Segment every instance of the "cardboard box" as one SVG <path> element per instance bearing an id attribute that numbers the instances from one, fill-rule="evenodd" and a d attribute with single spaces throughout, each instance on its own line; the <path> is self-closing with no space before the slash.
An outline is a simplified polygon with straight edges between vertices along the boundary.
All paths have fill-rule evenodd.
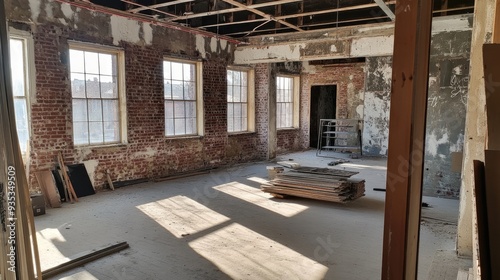
<path id="1" fill-rule="evenodd" d="M 31 202 L 34 216 L 37 216 L 45 214 L 45 200 L 43 194 L 34 194 L 36 195 L 31 195 Z"/>

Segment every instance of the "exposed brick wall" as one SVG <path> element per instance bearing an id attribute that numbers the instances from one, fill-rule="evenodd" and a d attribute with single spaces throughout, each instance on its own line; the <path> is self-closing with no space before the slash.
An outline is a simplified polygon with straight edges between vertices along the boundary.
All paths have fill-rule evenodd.
<path id="1" fill-rule="evenodd" d="M 290 152 L 302 150 L 303 148 L 303 142 L 302 144 L 300 140 L 301 138 L 301 129 L 279 129 L 277 135 L 278 139 L 277 140 L 277 152 L 278 154 L 282 154 Z"/>
<path id="2" fill-rule="evenodd" d="M 32 137 L 31 150 L 31 173 L 39 170 L 52 169 L 56 166 L 56 156 L 58 151 L 62 151 L 67 164 L 89 161 L 95 165 L 94 176 L 95 186 L 100 189 L 105 183 L 104 171 L 109 170 L 114 181 L 157 177 L 200 168 L 219 166 L 231 161 L 246 160 L 257 157 L 249 156 L 241 156 L 226 159 L 226 147 L 228 143 L 226 111 L 226 69 L 229 56 L 215 57 L 203 61 L 204 136 L 186 139 L 168 139 L 164 135 L 163 69 L 162 64 L 164 57 L 172 54 L 167 51 L 172 47 L 167 45 L 139 45 L 122 42 L 121 47 L 125 53 L 125 61 L 128 143 L 109 147 L 74 147 L 72 137 L 72 112 L 70 79 L 69 75 L 68 40 L 98 43 L 111 46 L 112 38 L 94 37 L 86 33 L 60 26 L 48 24 L 37 26 L 33 33 L 35 47 L 36 95 L 32 97 L 31 114 Z M 241 147 L 245 150 L 255 150 L 255 137 L 246 141 L 242 135 L 238 143 L 250 143 Z M 37 187 L 36 181 L 32 175 L 30 181 L 33 188 Z M 182 55 L 187 58 L 196 59 L 195 53 Z"/>
<path id="3" fill-rule="evenodd" d="M 269 129 L 268 125 L 269 113 L 269 82 L 271 69 L 269 64 L 257 64 L 255 67 L 255 83 L 256 81 L 255 90 L 256 121 L 257 143 L 257 151 L 260 158 L 265 159 L 268 157 L 268 137 Z"/>
<path id="4" fill-rule="evenodd" d="M 307 66 L 302 75 L 302 90 L 300 95 L 301 99 L 300 112 L 301 112 L 300 121 L 300 144 L 303 149 L 309 147 L 310 121 L 310 103 L 311 87 L 318 85 L 337 85 L 337 106 L 336 111 L 338 119 L 363 119 L 363 97 L 365 76 L 364 63 L 354 63 L 352 64 L 345 64 L 322 66 Z"/>

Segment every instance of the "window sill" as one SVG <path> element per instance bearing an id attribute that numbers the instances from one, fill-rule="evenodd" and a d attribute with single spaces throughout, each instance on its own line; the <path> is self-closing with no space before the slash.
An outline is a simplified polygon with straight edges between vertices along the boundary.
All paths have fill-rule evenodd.
<path id="1" fill-rule="evenodd" d="M 292 127 L 288 128 L 277 128 L 277 130 L 278 132 L 283 131 L 298 131 L 301 129 L 298 127 Z"/>
<path id="2" fill-rule="evenodd" d="M 254 131 L 242 131 L 240 132 L 228 132 L 228 136 L 230 137 L 233 136 L 248 135 L 252 135 L 257 133 Z"/>
<path id="3" fill-rule="evenodd" d="M 127 143 L 115 143 L 113 144 L 94 145 L 82 145 L 74 146 L 74 148 L 78 150 L 89 149 L 97 149 L 116 148 L 120 148 L 125 147 L 129 144 Z"/>
<path id="4" fill-rule="evenodd" d="M 167 141 L 174 140 L 192 140 L 201 139 L 204 137 L 200 135 L 182 135 L 180 136 L 165 136 L 165 140 Z"/>

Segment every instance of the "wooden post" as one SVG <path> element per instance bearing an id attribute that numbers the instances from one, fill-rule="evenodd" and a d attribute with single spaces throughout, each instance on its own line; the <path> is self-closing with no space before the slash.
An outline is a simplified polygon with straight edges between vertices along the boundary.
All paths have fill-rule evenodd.
<path id="1" fill-rule="evenodd" d="M 9 40 L 4 2 L 0 6 L 0 132 L 0 184 L 3 194 L 0 200 L 2 215 L 0 238 L 1 243 L 0 250 L 0 272 L 2 279 L 42 279 L 39 261 L 38 250 L 32 208 L 30 204 L 29 189 L 18 140 L 15 118 L 10 61 Z"/>
<path id="2" fill-rule="evenodd" d="M 417 279 L 417 269 L 419 233 L 421 203 L 422 197 L 422 182 L 426 115 L 428 84 L 429 60 L 432 14 L 432 1 L 422 0 L 397 0 L 396 8 L 395 36 L 389 136 L 389 145 L 386 196 L 382 279 Z"/>

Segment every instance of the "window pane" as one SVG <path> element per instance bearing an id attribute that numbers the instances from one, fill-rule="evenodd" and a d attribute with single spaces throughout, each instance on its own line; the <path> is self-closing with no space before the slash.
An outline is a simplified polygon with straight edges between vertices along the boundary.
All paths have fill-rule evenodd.
<path id="1" fill-rule="evenodd" d="M 174 118 L 185 118 L 186 114 L 185 113 L 185 105 L 183 101 L 178 101 L 174 102 Z"/>
<path id="2" fill-rule="evenodd" d="M 166 118 L 173 119 L 174 117 L 173 101 L 166 101 L 165 104 L 165 114 Z"/>
<path id="3" fill-rule="evenodd" d="M 86 93 L 87 98 L 100 98 L 100 87 L 99 76 L 97 75 L 88 75 L 87 73 L 86 78 Z"/>
<path id="4" fill-rule="evenodd" d="M 25 96 L 25 72 L 24 65 L 25 67 L 24 56 L 24 49 L 23 45 L 24 45 L 22 40 L 10 39 L 10 50 L 11 68 L 12 76 L 13 96 Z"/>
<path id="5" fill-rule="evenodd" d="M 118 142 L 120 138 L 120 135 L 119 122 L 104 122 L 104 138 L 105 142 Z"/>
<path id="6" fill-rule="evenodd" d="M 88 135 L 88 123 L 86 122 L 73 122 L 73 130 L 74 144 L 76 145 L 80 145 L 89 144 Z"/>
<path id="7" fill-rule="evenodd" d="M 235 103 L 234 106 L 234 114 L 235 118 L 240 118 L 242 113 L 242 111 L 241 104 L 237 103 Z"/>
<path id="8" fill-rule="evenodd" d="M 94 74 L 99 74 L 99 64 L 98 53 L 85 51 L 84 53 L 85 59 L 85 73 Z"/>
<path id="9" fill-rule="evenodd" d="M 234 118 L 233 118 L 229 116 L 228 117 L 228 132 L 234 132 Z"/>
<path id="10" fill-rule="evenodd" d="M 103 120 L 106 122 L 118 122 L 119 120 L 119 105 L 118 100 L 104 100 L 102 101 L 103 111 Z"/>
<path id="11" fill-rule="evenodd" d="M 99 68 L 100 72 L 98 72 L 102 75 L 108 75 L 110 76 L 115 75 L 118 73 L 114 73 L 113 69 L 115 68 L 116 62 L 116 56 L 114 55 L 108 54 L 104 54 L 100 53 L 99 56 Z"/>
<path id="12" fill-rule="evenodd" d="M 102 109 L 101 100 L 88 100 L 88 107 L 89 121 L 102 121 Z"/>
<path id="13" fill-rule="evenodd" d="M 241 105 L 241 109 L 242 113 L 241 112 L 241 117 L 247 117 L 247 105 L 246 103 L 242 103 Z"/>
<path id="14" fill-rule="evenodd" d="M 84 98 L 86 97 L 85 90 L 85 75 L 83 74 L 79 74 L 71 73 L 71 83 L 72 93 L 72 97 L 77 98 Z"/>
<path id="15" fill-rule="evenodd" d="M 242 117 L 242 131 L 247 131 L 248 129 L 248 118 L 244 117 L 243 119 Z"/>
<path id="16" fill-rule="evenodd" d="M 233 71 L 233 81 L 234 85 L 241 85 L 241 72 L 239 71 Z"/>
<path id="17" fill-rule="evenodd" d="M 241 88 L 238 86 L 234 86 L 233 91 L 233 101 L 236 102 L 240 102 L 241 100 Z"/>
<path id="18" fill-rule="evenodd" d="M 104 143 L 103 134 L 103 123 L 101 122 L 90 122 L 89 125 L 90 139 L 90 143 L 93 144 L 100 144 Z"/>
<path id="19" fill-rule="evenodd" d="M 196 118 L 197 114 L 196 113 L 196 102 L 185 102 L 185 114 L 187 118 Z"/>
<path id="20" fill-rule="evenodd" d="M 182 100 L 184 97 L 183 89 L 183 85 L 182 81 L 172 81 L 172 98 L 178 100 Z"/>
<path id="21" fill-rule="evenodd" d="M 84 55 L 83 51 L 75 50 L 71 50 L 69 51 L 70 57 L 70 68 L 71 72 L 76 72 L 83 73 L 85 72 L 84 61 Z"/>
<path id="22" fill-rule="evenodd" d="M 172 99 L 172 85 L 170 80 L 164 80 L 164 98 L 167 99 Z"/>
<path id="23" fill-rule="evenodd" d="M 232 86 L 228 86 L 227 89 L 228 87 L 227 94 L 227 101 L 229 102 L 233 102 L 233 93 Z"/>
<path id="24" fill-rule="evenodd" d="M 73 121 L 76 122 L 86 122 L 87 120 L 87 103 L 86 99 L 73 99 L 73 108 L 72 106 L 73 114 Z"/>
<path id="25" fill-rule="evenodd" d="M 186 120 L 186 134 L 196 134 L 196 118 L 189 118 L 187 119 Z"/>
<path id="26" fill-rule="evenodd" d="M 169 136 L 173 136 L 174 134 L 174 120 L 172 119 L 166 119 L 165 121 L 165 125 L 166 135 Z"/>
<path id="27" fill-rule="evenodd" d="M 183 67 L 182 63 L 173 62 L 171 63 L 172 79 L 175 80 L 182 81 L 183 79 Z"/>
<path id="28" fill-rule="evenodd" d="M 228 86 L 233 85 L 233 71 L 229 70 L 227 72 L 227 84 Z"/>
<path id="29" fill-rule="evenodd" d="M 184 119 L 175 119 L 175 135 L 181 135 L 186 134 L 186 120 Z"/>
<path id="30" fill-rule="evenodd" d="M 242 130 L 241 119 L 242 118 L 236 117 L 234 120 L 234 131 L 240 131 Z"/>
<path id="31" fill-rule="evenodd" d="M 192 64 L 184 64 L 183 67 L 184 74 L 183 79 L 185 81 L 195 81 L 195 66 Z"/>
<path id="32" fill-rule="evenodd" d="M 247 87 L 248 85 L 248 74 L 245 70 L 245 72 L 241 72 L 241 76 L 242 86 Z"/>
<path id="33" fill-rule="evenodd" d="M 184 92 L 184 99 L 187 100 L 196 100 L 196 86 L 194 82 L 185 82 L 184 85 L 185 85 Z"/>
<path id="34" fill-rule="evenodd" d="M 234 116 L 234 103 L 228 103 L 228 109 L 227 107 L 228 115 L 231 118 L 235 117 Z"/>
<path id="35" fill-rule="evenodd" d="M 29 139 L 29 135 L 28 116 L 26 100 L 27 99 L 21 98 L 14 99 L 15 114 L 16 126 L 18 137 L 19 142 L 22 153 L 26 153 Z"/>
<path id="36" fill-rule="evenodd" d="M 241 90 L 241 102 L 247 102 L 247 98 L 248 92 L 247 94 L 247 89 L 246 87 L 242 87 Z"/>
<path id="37" fill-rule="evenodd" d="M 167 61 L 164 61 L 163 65 L 164 75 L 164 79 L 171 79 L 171 63 Z"/>
<path id="38" fill-rule="evenodd" d="M 100 83 L 101 97 L 104 98 L 118 98 L 118 94 L 117 83 L 116 77 L 112 76 L 105 76 L 101 75 L 100 78 Z"/>

